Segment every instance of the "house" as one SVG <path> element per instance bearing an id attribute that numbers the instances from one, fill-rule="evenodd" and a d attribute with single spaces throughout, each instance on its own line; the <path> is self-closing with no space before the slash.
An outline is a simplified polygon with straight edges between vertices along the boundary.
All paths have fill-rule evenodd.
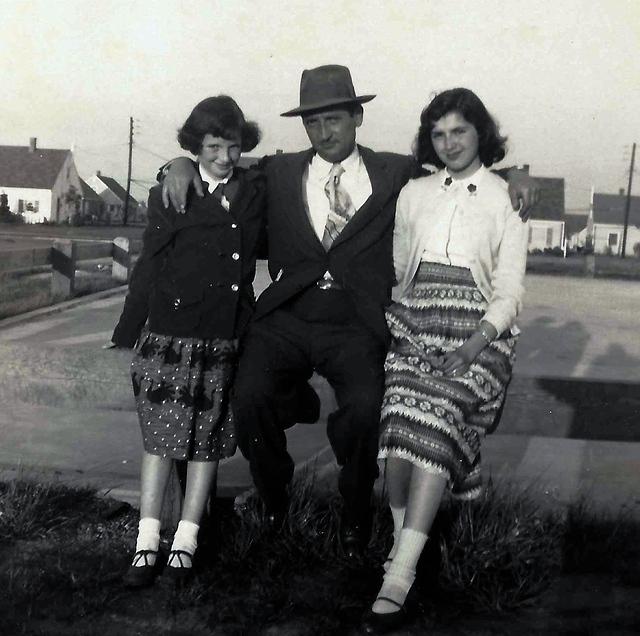
<path id="1" fill-rule="evenodd" d="M 622 188 L 618 194 L 593 193 L 592 204 L 592 215 L 593 225 L 591 234 L 594 252 L 608 254 L 621 255 L 623 239 L 626 204 L 627 198 Z M 634 255 L 634 246 L 639 245 L 635 250 L 640 250 L 640 196 L 631 196 L 628 223 L 625 255 Z"/>
<path id="2" fill-rule="evenodd" d="M 82 179 L 80 179 L 81 187 L 80 195 L 81 195 L 79 212 L 84 219 L 91 222 L 98 222 L 103 217 L 104 204 L 101 197 Z"/>
<path id="3" fill-rule="evenodd" d="M 30 138 L 29 146 L 0 146 L 0 194 L 6 194 L 11 212 L 22 214 L 26 223 L 36 223 L 48 221 L 59 222 L 68 220 L 78 209 L 81 185 L 71 149 L 46 149 L 37 147 L 37 138 Z"/>
<path id="4" fill-rule="evenodd" d="M 569 214 L 565 215 L 565 234 L 568 248 L 573 250 L 585 247 L 587 240 L 587 229 L 589 225 L 589 214 Z"/>
<path id="5" fill-rule="evenodd" d="M 126 190 L 113 178 L 103 175 L 98 170 L 95 175 L 87 179 L 88 184 L 100 197 L 104 203 L 103 214 L 104 222 L 114 224 L 122 224 L 127 196 Z M 136 212 L 138 208 L 138 202 L 129 194 L 128 217 L 126 222 L 136 222 Z"/>
<path id="6" fill-rule="evenodd" d="M 555 247 L 563 249 L 565 238 L 565 185 L 564 178 L 534 177 L 540 186 L 540 197 L 538 203 L 532 208 L 529 224 L 528 250 L 542 250 Z M 530 168 L 526 164 L 523 169 L 528 173 Z"/>

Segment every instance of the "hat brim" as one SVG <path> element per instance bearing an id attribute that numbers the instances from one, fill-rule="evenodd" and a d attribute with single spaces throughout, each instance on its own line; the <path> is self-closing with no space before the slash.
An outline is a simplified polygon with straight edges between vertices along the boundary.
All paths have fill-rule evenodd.
<path id="1" fill-rule="evenodd" d="M 323 110 L 331 107 L 352 104 L 362 104 L 370 101 L 377 95 L 362 95 L 348 100 L 333 98 L 319 101 L 301 106 L 283 113 L 279 116 L 286 117 L 291 117 L 303 115 L 310 112 Z"/>

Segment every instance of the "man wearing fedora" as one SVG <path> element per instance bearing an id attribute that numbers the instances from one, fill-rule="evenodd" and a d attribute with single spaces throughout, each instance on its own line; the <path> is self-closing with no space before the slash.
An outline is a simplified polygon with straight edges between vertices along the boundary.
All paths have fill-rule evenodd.
<path id="1" fill-rule="evenodd" d="M 380 408 L 384 385 L 383 365 L 389 339 L 384 313 L 394 281 L 392 237 L 397 193 L 419 168 L 412 158 L 392 153 L 380 153 L 356 144 L 356 132 L 363 120 L 363 105 L 375 95 L 356 95 L 348 67 L 329 65 L 303 71 L 300 86 L 300 106 L 281 114 L 286 117 L 300 116 L 312 147 L 301 152 L 272 155 L 261 162 L 267 184 L 268 260 L 272 282 L 258 299 L 254 319 L 244 340 L 235 385 L 233 404 L 239 447 L 249 462 L 254 483 L 264 501 L 272 523 L 278 524 L 286 513 L 288 502 L 287 488 L 295 468 L 287 449 L 284 429 L 296 421 L 293 411 L 300 406 L 299 395 L 292 395 L 292 387 L 302 387 L 315 371 L 326 378 L 335 393 L 338 408 L 328 416 L 327 434 L 340 468 L 339 487 L 344 503 L 339 539 L 347 556 L 357 556 L 369 541 L 371 526 L 371 494 L 378 472 L 377 457 Z M 199 193 L 202 188 L 190 162 L 180 158 L 170 164 L 164 184 L 165 203 L 170 197 L 177 210 L 184 205 L 189 184 Z M 532 180 L 521 180 L 513 195 L 522 199 L 526 210 L 534 203 L 538 192 Z M 312 400 L 308 411 L 318 411 Z"/>

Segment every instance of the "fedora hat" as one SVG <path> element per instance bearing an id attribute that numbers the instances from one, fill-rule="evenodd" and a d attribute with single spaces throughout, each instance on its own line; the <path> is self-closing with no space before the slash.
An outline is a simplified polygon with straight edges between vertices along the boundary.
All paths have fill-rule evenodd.
<path id="1" fill-rule="evenodd" d="M 373 99 L 376 95 L 366 95 L 356 96 L 350 72 L 347 67 L 339 65 L 326 65 L 312 69 L 304 70 L 301 77 L 300 88 L 300 106 L 281 114 L 284 118 L 302 115 L 308 112 L 340 105 L 365 103 Z"/>

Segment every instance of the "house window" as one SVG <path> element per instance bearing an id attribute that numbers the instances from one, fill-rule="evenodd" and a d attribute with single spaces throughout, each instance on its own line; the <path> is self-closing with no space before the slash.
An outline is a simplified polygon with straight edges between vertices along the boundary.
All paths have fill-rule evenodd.
<path id="1" fill-rule="evenodd" d="M 546 245 L 547 247 L 551 247 L 553 242 L 553 228 L 550 227 L 546 229 Z"/>
<path id="2" fill-rule="evenodd" d="M 608 238 L 608 245 L 612 247 L 617 246 L 618 244 L 618 233 L 609 233 Z"/>
<path id="3" fill-rule="evenodd" d="M 18 214 L 31 213 L 37 213 L 39 210 L 39 200 L 32 200 L 18 199 Z"/>

